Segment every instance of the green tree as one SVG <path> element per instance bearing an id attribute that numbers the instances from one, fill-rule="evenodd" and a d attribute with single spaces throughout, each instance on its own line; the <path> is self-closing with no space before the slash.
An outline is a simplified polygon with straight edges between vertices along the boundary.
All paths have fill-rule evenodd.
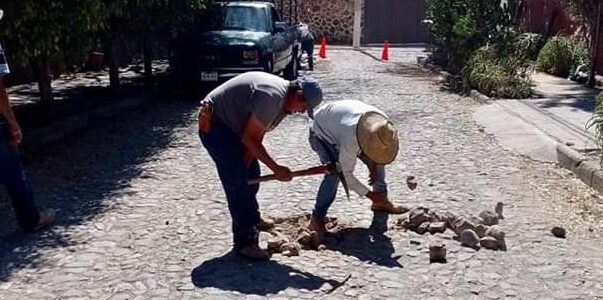
<path id="1" fill-rule="evenodd" d="M 143 35 L 143 53 L 145 76 L 149 83 L 153 75 L 152 66 L 152 61 L 154 54 L 151 46 L 153 42 L 153 37 L 157 35 L 158 31 L 164 31 L 182 26 L 194 21 L 200 14 L 205 7 L 206 2 L 210 2 L 212 0 L 148 0 L 148 3 L 142 7 L 141 11 L 145 12 L 139 16 L 138 22 L 142 26 L 141 31 Z"/>
<path id="2" fill-rule="evenodd" d="M 504 38 L 505 32 L 516 22 L 517 6 L 517 0 L 498 1 L 484 0 L 427 0 L 427 16 L 430 21 L 434 47 L 434 57 L 438 63 L 456 74 L 463 66 L 475 50 L 489 42 L 498 41 Z"/>
<path id="3" fill-rule="evenodd" d="M 3 39 L 12 63 L 23 65 L 30 65 L 36 76 L 40 92 L 41 103 L 49 103 L 53 98 L 51 61 L 68 45 L 75 47 L 80 47 L 88 43 L 93 33 L 102 26 L 101 0 L 4 0 L 2 5 L 5 12 L 5 16 L 0 27 L 0 35 Z"/>
<path id="4" fill-rule="evenodd" d="M 597 65 L 598 56 L 597 58 L 600 30 L 601 22 L 603 22 L 601 15 L 603 11 L 600 0 L 565 0 L 570 9 L 577 15 L 583 19 L 588 26 L 590 33 L 590 53 L 592 65 L 590 69 L 588 84 L 592 86 L 596 83 L 595 78 L 595 69 Z"/>
<path id="5" fill-rule="evenodd" d="M 119 86 L 119 76 L 115 56 L 115 52 L 123 40 L 133 40 L 139 42 L 143 51 L 145 77 L 149 83 L 152 78 L 152 67 L 153 51 L 151 45 L 154 37 L 162 30 L 166 30 L 170 27 L 177 27 L 193 21 L 205 6 L 206 0 L 140 0 L 136 1 L 120 0 L 106 0 L 103 4 L 105 15 L 104 29 L 101 33 L 101 37 L 109 63 L 110 71 L 110 83 L 113 90 L 117 90 Z"/>

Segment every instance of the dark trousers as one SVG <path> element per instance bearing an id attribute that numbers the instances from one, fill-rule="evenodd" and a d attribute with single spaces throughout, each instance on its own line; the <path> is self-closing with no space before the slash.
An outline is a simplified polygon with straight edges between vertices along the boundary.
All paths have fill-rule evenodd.
<path id="1" fill-rule="evenodd" d="M 313 60 L 314 42 L 313 40 L 303 40 L 301 44 L 302 49 L 302 53 L 305 52 L 307 53 L 308 59 L 309 69 L 312 70 L 313 70 L 314 64 Z"/>
<path id="2" fill-rule="evenodd" d="M 11 199 L 18 223 L 24 230 L 28 231 L 33 229 L 38 225 L 39 219 L 39 211 L 35 204 L 32 192 L 27 184 L 24 172 L 21 165 L 17 148 L 9 144 L 6 130 L 0 126 L 0 152 L 0 184 L 6 188 Z"/>
<path id="3" fill-rule="evenodd" d="M 237 134 L 227 127 L 219 122 L 213 122 L 211 132 L 200 134 L 202 143 L 215 163 L 227 200 L 230 213 L 232 220 L 232 228 L 234 239 L 234 246 L 235 250 L 258 242 L 258 235 L 257 226 L 260 220 L 260 214 L 256 196 L 259 190 L 259 184 L 249 185 L 247 179 L 260 177 L 260 168 L 257 159 L 253 160 L 250 166 L 245 166 L 244 159 L 245 148 Z"/>

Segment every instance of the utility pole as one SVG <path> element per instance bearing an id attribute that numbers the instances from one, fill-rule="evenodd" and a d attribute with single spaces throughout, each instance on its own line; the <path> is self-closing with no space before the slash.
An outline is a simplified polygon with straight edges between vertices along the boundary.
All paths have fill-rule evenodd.
<path id="1" fill-rule="evenodd" d="M 588 85 L 592 87 L 595 86 L 596 82 L 595 75 L 596 77 L 596 72 L 598 56 L 599 40 L 600 31 L 601 13 L 602 6 L 601 4 L 601 0 L 597 0 L 597 13 L 594 34 L 591 38 L 591 66 L 590 70 L 589 75 Z"/>
<path id="2" fill-rule="evenodd" d="M 362 27 L 361 29 L 362 16 L 362 12 L 363 0 L 355 0 L 354 3 L 354 12 L 353 33 L 353 47 L 356 48 L 360 48 L 361 42 L 361 35 Z"/>

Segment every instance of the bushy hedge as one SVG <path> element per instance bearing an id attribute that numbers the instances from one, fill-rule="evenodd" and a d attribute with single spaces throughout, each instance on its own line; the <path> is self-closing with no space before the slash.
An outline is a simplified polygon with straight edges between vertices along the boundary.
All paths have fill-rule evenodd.
<path id="1" fill-rule="evenodd" d="M 591 128 L 594 127 L 597 137 L 597 142 L 600 149 L 603 149 L 603 91 L 597 95 L 596 99 L 596 103 L 595 110 L 591 118 L 587 124 L 587 128 Z M 600 157 L 600 163 L 603 167 L 603 154 Z"/>
<path id="2" fill-rule="evenodd" d="M 493 46 L 485 46 L 475 51 L 463 69 L 463 76 L 469 83 L 471 87 L 476 89 L 482 93 L 495 98 L 526 98 L 532 96 L 532 82 L 529 77 L 529 66 L 524 57 L 517 56 L 510 53 L 501 54 L 501 50 Z"/>
<path id="3" fill-rule="evenodd" d="M 514 40 L 516 50 L 523 55 L 528 59 L 533 61 L 537 60 L 539 54 L 541 50 L 544 46 L 546 42 L 546 40 L 543 35 L 536 33 L 521 33 L 515 37 L 515 42 Z"/>
<path id="4" fill-rule="evenodd" d="M 536 64 L 537 70 L 566 78 L 577 66 L 590 63 L 588 48 L 584 42 L 568 37 L 557 36 L 549 39 L 540 52 Z"/>

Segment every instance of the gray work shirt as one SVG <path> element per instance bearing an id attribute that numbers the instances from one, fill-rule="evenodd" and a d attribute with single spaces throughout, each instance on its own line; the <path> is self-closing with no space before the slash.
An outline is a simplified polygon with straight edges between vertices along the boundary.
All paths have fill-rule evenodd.
<path id="1" fill-rule="evenodd" d="M 286 114 L 283 107 L 288 89 L 289 81 L 275 75 L 263 72 L 247 72 L 231 79 L 215 89 L 206 97 L 214 102 L 214 119 L 223 123 L 237 134 L 241 134 L 248 119 L 251 114 L 255 115 L 269 131 L 275 128 L 282 120 Z"/>
<path id="2" fill-rule="evenodd" d="M 314 37 L 311 30 L 310 31 L 309 25 L 304 23 L 298 26 L 298 33 L 301 41 L 309 41 L 314 40 Z"/>

